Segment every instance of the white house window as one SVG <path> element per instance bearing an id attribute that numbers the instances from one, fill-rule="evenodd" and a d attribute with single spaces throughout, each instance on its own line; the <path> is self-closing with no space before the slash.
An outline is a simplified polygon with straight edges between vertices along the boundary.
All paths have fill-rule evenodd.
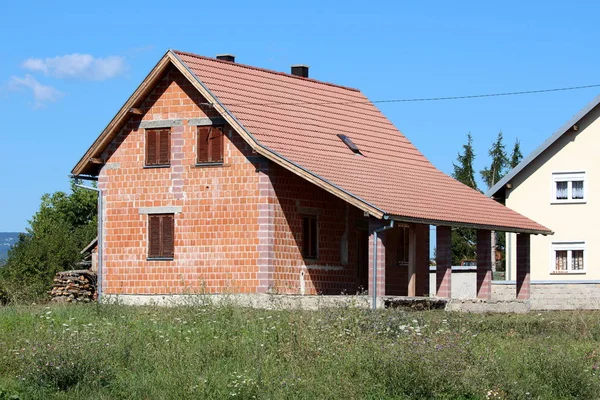
<path id="1" fill-rule="evenodd" d="M 586 197 L 585 172 L 577 172 L 575 173 L 553 173 L 553 192 L 552 201 L 555 203 L 577 203 L 586 201 Z"/>
<path id="2" fill-rule="evenodd" d="M 553 257 L 551 271 L 553 273 L 559 274 L 576 273 L 585 273 L 585 242 L 567 242 L 563 243 L 552 243 L 552 251 Z"/>

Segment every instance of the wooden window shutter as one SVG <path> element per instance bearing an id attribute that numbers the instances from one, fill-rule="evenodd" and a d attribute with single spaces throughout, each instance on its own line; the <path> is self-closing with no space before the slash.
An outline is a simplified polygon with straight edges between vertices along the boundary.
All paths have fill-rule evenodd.
<path id="1" fill-rule="evenodd" d="M 161 257 L 161 215 L 148 215 L 149 221 L 149 250 L 148 257 Z"/>
<path id="2" fill-rule="evenodd" d="M 197 136 L 198 141 L 197 146 L 197 163 L 204 163 L 209 162 L 209 139 L 211 130 L 211 126 L 199 126 Z"/>
<path id="3" fill-rule="evenodd" d="M 162 165 L 170 164 L 171 142 L 171 135 L 170 130 L 160 130 L 156 132 L 159 137 L 159 147 L 158 145 L 159 150 L 157 156 L 158 159 L 157 162 Z"/>
<path id="4" fill-rule="evenodd" d="M 158 160 L 156 156 L 157 152 L 157 139 L 156 134 L 158 133 L 154 130 L 146 130 L 146 165 L 156 165 Z"/>
<path id="5" fill-rule="evenodd" d="M 174 255 L 174 215 L 163 215 L 162 220 L 162 256 L 165 257 L 172 258 Z"/>
<path id="6" fill-rule="evenodd" d="M 214 127 L 211 129 L 210 140 L 210 147 L 209 151 L 210 155 L 210 162 L 223 162 L 223 132 L 221 127 Z"/>

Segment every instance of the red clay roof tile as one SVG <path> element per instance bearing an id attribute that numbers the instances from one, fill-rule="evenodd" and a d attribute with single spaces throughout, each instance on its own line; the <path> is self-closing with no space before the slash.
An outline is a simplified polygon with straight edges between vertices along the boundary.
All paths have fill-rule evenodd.
<path id="1" fill-rule="evenodd" d="M 388 214 L 400 218 L 489 226 L 550 233 L 549 229 L 533 221 L 462 184 L 435 168 L 411 142 L 358 90 L 291 75 L 176 51 L 177 56 L 263 146 L 310 171 L 324 180 L 339 187 Z M 338 132 L 346 135 L 356 144 L 364 156 L 355 155 L 337 136 Z"/>

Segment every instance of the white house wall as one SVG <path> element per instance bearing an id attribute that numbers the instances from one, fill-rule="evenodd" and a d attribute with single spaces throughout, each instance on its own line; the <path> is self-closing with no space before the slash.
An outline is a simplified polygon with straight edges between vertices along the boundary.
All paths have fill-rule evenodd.
<path id="1" fill-rule="evenodd" d="M 512 189 L 506 189 L 506 206 L 552 229 L 556 233 L 549 236 L 531 235 L 531 280 L 600 280 L 600 238 L 597 232 L 600 220 L 600 123 L 598 119 L 600 107 L 596 107 L 581 120 L 576 131 L 571 130 L 566 133 L 534 160 L 511 181 Z M 586 199 L 584 204 L 552 204 L 553 186 L 553 175 L 557 172 L 585 172 Z M 585 242 L 584 259 L 585 274 L 559 274 L 551 273 L 553 257 L 551 245 L 555 242 Z M 507 234 L 507 279 L 515 280 L 516 250 L 516 234 Z"/>

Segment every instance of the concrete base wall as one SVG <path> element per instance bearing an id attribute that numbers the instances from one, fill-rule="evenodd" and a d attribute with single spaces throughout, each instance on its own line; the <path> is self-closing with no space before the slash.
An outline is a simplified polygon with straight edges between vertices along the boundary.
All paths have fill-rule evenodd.
<path id="1" fill-rule="evenodd" d="M 476 299 L 476 267 L 458 267 L 454 266 L 452 269 L 451 286 L 452 299 Z M 436 277 L 435 270 L 430 270 L 430 296 L 436 296 Z"/>
<path id="2" fill-rule="evenodd" d="M 515 300 L 513 295 L 513 300 L 489 300 L 467 299 L 453 299 L 446 305 L 446 311 L 456 311 L 474 313 L 525 313 L 530 311 L 530 301 Z"/>
<path id="3" fill-rule="evenodd" d="M 515 295 L 516 291 L 514 282 L 503 282 L 497 281 L 492 283 L 492 299 L 487 301 L 474 299 L 474 287 L 472 298 L 461 298 L 453 297 L 446 306 L 446 311 L 512 313 L 521 313 L 533 310 L 600 310 L 600 282 L 561 283 L 531 282 L 531 300 L 516 300 Z M 232 305 L 265 309 L 296 309 L 315 310 L 334 307 L 346 307 L 371 308 L 372 298 L 365 295 L 341 296 L 331 295 L 322 296 L 312 295 L 243 294 L 190 294 L 188 295 L 103 295 L 102 303 L 116 303 L 128 305 L 188 306 L 217 305 Z M 384 298 L 379 298 L 377 302 L 378 309 L 384 307 Z M 460 281 L 453 276 L 453 284 L 461 285 Z M 464 274 L 463 279 L 470 274 Z"/>
<path id="4" fill-rule="evenodd" d="M 531 310 L 563 310 L 600 309 L 600 282 L 579 282 L 575 283 L 571 282 L 539 282 L 531 281 L 531 297 L 529 301 Z M 492 299 L 496 301 L 512 301 L 515 297 L 516 290 L 514 282 L 493 282 L 492 287 Z"/>
<path id="5" fill-rule="evenodd" d="M 191 306 L 214 305 L 231 305 L 264 309 L 294 309 L 315 310 L 334 307 L 344 307 L 371 308 L 372 298 L 368 296 L 356 295 L 352 296 L 334 295 L 321 296 L 313 295 L 304 296 L 298 295 L 254 294 L 215 294 L 199 295 L 191 294 L 187 295 L 103 295 L 101 303 L 146 306 Z M 385 302 L 381 299 L 377 299 L 378 308 L 383 308 Z"/>

